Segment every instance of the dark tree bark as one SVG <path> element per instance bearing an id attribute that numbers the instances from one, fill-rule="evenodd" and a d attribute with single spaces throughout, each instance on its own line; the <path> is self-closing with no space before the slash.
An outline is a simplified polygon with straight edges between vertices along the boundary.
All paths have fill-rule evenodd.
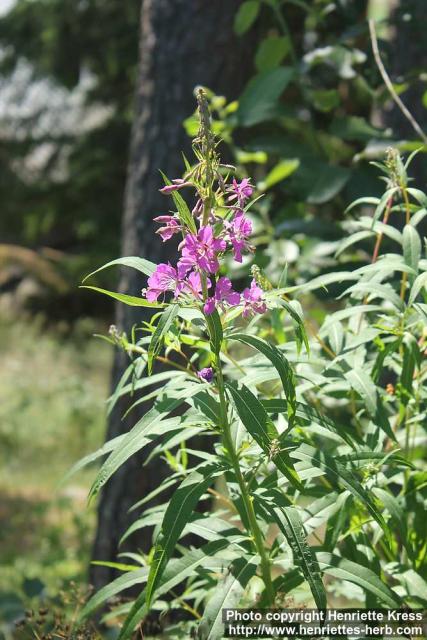
<path id="1" fill-rule="evenodd" d="M 138 255 L 156 262 L 172 259 L 170 243 L 163 244 L 154 234 L 153 215 L 167 211 L 171 203 L 157 191 L 162 185 L 159 168 L 172 178 L 182 175 L 183 166 L 181 152 L 190 153 L 189 142 L 181 122 L 195 110 L 194 87 L 204 85 L 231 99 L 237 97 L 252 72 L 253 51 L 249 39 L 239 40 L 233 33 L 233 19 L 240 0 L 143 0 L 140 42 L 140 63 L 125 201 L 122 234 L 122 256 Z M 136 516 L 128 512 L 131 505 L 149 492 L 163 480 L 166 472 L 158 460 L 142 468 L 143 456 L 136 455 L 115 474 L 104 489 L 99 503 L 97 532 L 93 553 L 94 560 L 116 561 L 120 538 Z M 128 430 L 141 414 L 133 411 L 128 419 L 122 421 L 122 416 L 129 403 L 128 399 L 116 406 L 109 420 L 107 434 L 108 440 Z M 140 273 L 127 268 L 121 274 L 120 291 L 138 295 L 145 283 Z M 118 305 L 116 315 L 118 328 L 128 330 L 133 324 L 140 324 L 143 315 L 139 309 Z M 106 567 L 92 566 L 91 582 L 97 590 L 116 576 L 114 570 Z M 123 352 L 117 352 L 114 361 L 112 387 L 116 385 L 128 361 Z M 126 548 L 148 550 L 151 541 L 145 529 L 143 536 L 132 535 Z"/>

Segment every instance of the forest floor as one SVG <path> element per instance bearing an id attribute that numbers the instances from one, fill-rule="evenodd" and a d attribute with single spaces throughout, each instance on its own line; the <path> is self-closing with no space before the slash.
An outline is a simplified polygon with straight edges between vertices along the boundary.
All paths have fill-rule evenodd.
<path id="1" fill-rule="evenodd" d="M 83 472 L 61 485 L 61 481 L 74 462 L 99 446 L 104 436 L 105 420 L 105 403 L 108 393 L 112 351 L 106 343 L 91 336 L 96 332 L 105 332 L 105 327 L 95 327 L 90 320 L 81 321 L 70 331 L 67 326 L 46 327 L 42 317 L 29 322 L 2 318 L 0 322 L 0 634 L 10 638 L 14 621 L 22 617 L 23 611 L 56 596 L 62 588 L 69 589 L 70 583 L 85 584 L 95 521 L 95 506 L 87 507 L 86 498 L 94 470 Z"/>

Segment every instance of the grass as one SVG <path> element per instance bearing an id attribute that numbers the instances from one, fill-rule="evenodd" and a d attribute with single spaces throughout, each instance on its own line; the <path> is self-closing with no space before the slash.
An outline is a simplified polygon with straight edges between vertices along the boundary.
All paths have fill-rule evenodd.
<path id="1" fill-rule="evenodd" d="M 107 343 L 90 337 L 96 328 L 88 321 L 81 321 L 71 333 L 60 326 L 46 329 L 41 318 L 30 323 L 23 320 L 0 319 L 0 351 L 1 359 L 0 382 L 0 629 L 7 634 L 10 625 L 35 598 L 53 597 L 61 587 L 73 580 L 85 583 L 95 522 L 94 507 L 86 508 L 86 494 L 95 470 L 89 470 L 61 486 L 60 481 L 73 463 L 86 453 L 96 448 L 103 440 L 105 425 L 105 402 L 108 392 L 112 352 Z"/>

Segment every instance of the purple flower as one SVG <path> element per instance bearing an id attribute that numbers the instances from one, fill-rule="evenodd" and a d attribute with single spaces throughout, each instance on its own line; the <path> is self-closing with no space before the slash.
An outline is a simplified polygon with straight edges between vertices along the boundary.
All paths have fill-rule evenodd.
<path id="1" fill-rule="evenodd" d="M 166 195 L 170 194 L 172 192 L 188 186 L 192 186 L 192 183 L 186 181 L 182 179 L 174 179 L 170 185 L 165 185 L 163 188 L 159 189 L 160 192 Z"/>
<path id="2" fill-rule="evenodd" d="M 197 376 L 202 380 L 208 383 L 211 383 L 214 377 L 213 370 L 211 367 L 206 367 L 197 372 Z"/>
<path id="3" fill-rule="evenodd" d="M 250 178 L 244 178 L 239 184 L 234 178 L 233 181 L 232 186 L 228 187 L 231 194 L 228 199 L 228 201 L 236 200 L 239 207 L 243 206 L 246 200 L 250 198 L 253 192 L 253 187 L 250 183 Z"/>
<path id="4" fill-rule="evenodd" d="M 208 298 L 205 303 L 204 308 L 204 312 L 208 315 L 212 314 L 215 308 L 217 303 L 221 304 L 226 303 L 232 306 L 238 305 L 240 301 L 240 293 L 233 291 L 231 282 L 227 277 L 222 277 L 217 281 L 214 297 Z"/>
<path id="5" fill-rule="evenodd" d="M 160 263 L 157 267 L 155 272 L 148 278 L 148 287 L 146 293 L 146 299 L 151 302 L 156 301 L 160 295 L 168 291 L 174 292 L 175 299 L 182 293 L 190 294 L 197 299 L 201 299 L 202 289 L 202 283 L 200 273 L 194 271 L 189 274 L 187 278 L 181 277 L 177 269 L 170 264 Z M 209 279 L 206 280 L 208 288 L 211 284 Z"/>
<path id="6" fill-rule="evenodd" d="M 253 247 L 247 242 L 247 238 L 252 234 L 252 223 L 244 214 L 242 210 L 238 210 L 231 222 L 226 223 L 226 227 L 228 231 L 228 239 L 231 243 L 233 247 L 234 257 L 237 262 L 242 262 L 242 252 L 244 249 L 253 250 Z"/>
<path id="7" fill-rule="evenodd" d="M 155 232 L 160 235 L 163 241 L 169 240 L 175 233 L 179 233 L 182 227 L 174 216 L 166 215 L 154 218 L 154 221 L 164 225 Z"/>
<path id="8" fill-rule="evenodd" d="M 183 287 L 183 282 L 178 276 L 178 272 L 172 265 L 164 263 L 160 263 L 156 268 L 155 272 L 148 278 L 148 287 L 146 293 L 146 299 L 151 302 L 153 302 L 157 300 L 159 296 L 167 291 L 173 291 L 176 298 L 178 294 L 179 294 Z"/>
<path id="9" fill-rule="evenodd" d="M 250 288 L 245 288 L 242 295 L 242 301 L 244 305 L 242 315 L 246 317 L 253 313 L 253 314 L 258 313 L 263 314 L 267 309 L 266 305 L 263 299 L 263 291 L 257 284 L 255 279 L 252 279 L 251 283 Z"/>
<path id="10" fill-rule="evenodd" d="M 188 293 L 199 299 L 201 298 L 202 290 L 202 281 L 200 273 L 193 270 L 188 276 L 184 282 L 183 292 Z M 208 288 L 212 285 L 208 277 L 206 283 Z"/>
<path id="11" fill-rule="evenodd" d="M 206 301 L 203 308 L 205 314 L 207 315 L 211 315 L 214 311 L 216 307 L 215 302 L 215 298 L 211 297 L 206 300 Z"/>
<path id="12" fill-rule="evenodd" d="M 219 270 L 219 264 L 217 256 L 217 252 L 225 250 L 227 244 L 224 240 L 214 237 L 212 227 L 208 225 L 201 228 L 197 234 L 188 234 L 185 238 L 182 251 L 182 257 L 178 264 L 178 270 L 180 277 L 184 276 L 192 267 L 197 267 L 206 272 L 215 273 Z"/>

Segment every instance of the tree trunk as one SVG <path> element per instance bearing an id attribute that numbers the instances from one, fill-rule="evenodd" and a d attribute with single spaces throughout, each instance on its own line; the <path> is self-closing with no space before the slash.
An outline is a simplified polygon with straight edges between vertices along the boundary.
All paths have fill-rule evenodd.
<path id="1" fill-rule="evenodd" d="M 191 155 L 190 144 L 181 122 L 195 110 L 194 87 L 204 85 L 231 99 L 238 96 L 252 71 L 253 50 L 247 38 L 242 40 L 233 35 L 233 21 L 239 0 L 143 0 L 140 42 L 140 61 L 134 124 L 132 134 L 122 233 L 122 256 L 138 255 L 157 262 L 174 258 L 172 245 L 163 243 L 154 233 L 153 217 L 168 210 L 170 202 L 157 191 L 162 185 L 160 169 L 172 178 L 182 175 L 183 166 L 181 152 Z M 167 474 L 166 468 L 158 460 L 141 468 L 145 454 L 133 456 L 113 477 L 103 490 L 98 509 L 98 527 L 93 552 L 93 560 L 113 561 L 117 559 L 120 538 L 137 515 L 128 513 L 130 506 L 160 483 Z M 123 421 L 122 416 L 130 401 L 125 398 L 111 414 L 108 425 L 107 440 L 111 439 L 131 428 L 143 411 L 134 411 Z M 146 281 L 138 271 L 122 269 L 119 290 L 138 296 Z M 140 324 L 144 314 L 139 309 L 117 305 L 116 324 L 127 331 L 135 324 Z M 115 577 L 115 571 L 107 567 L 92 566 L 91 581 L 96 591 Z M 151 543 L 151 537 L 145 528 L 142 536 L 134 534 L 120 551 L 140 549 L 147 551 Z M 114 388 L 128 362 L 127 355 L 118 351 L 115 355 L 112 384 Z"/>

